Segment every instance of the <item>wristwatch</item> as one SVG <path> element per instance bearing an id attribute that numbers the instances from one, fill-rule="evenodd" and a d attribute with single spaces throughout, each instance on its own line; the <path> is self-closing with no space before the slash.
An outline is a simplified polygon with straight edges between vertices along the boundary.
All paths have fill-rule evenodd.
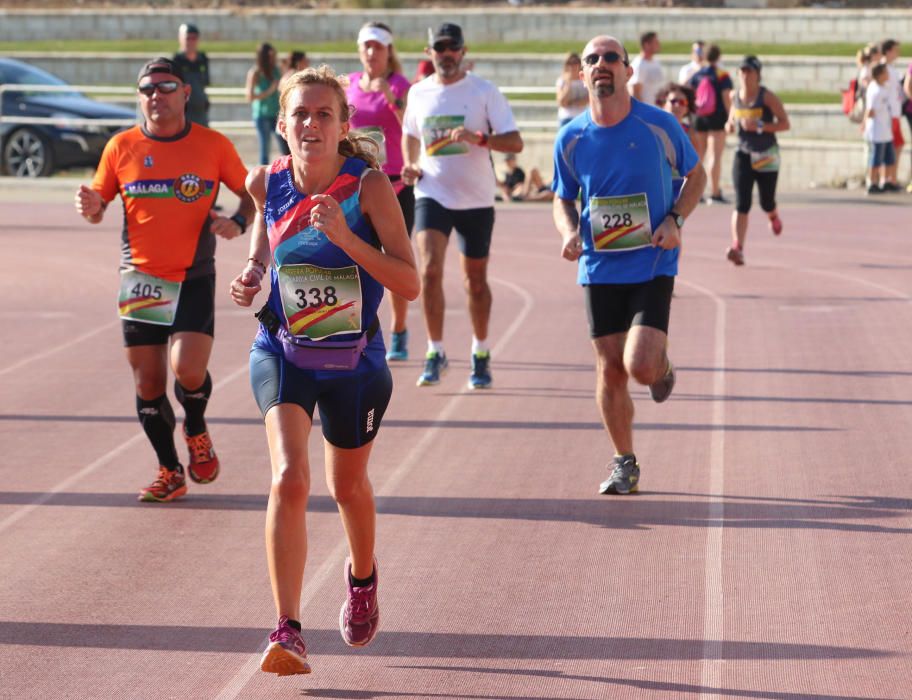
<path id="1" fill-rule="evenodd" d="M 673 210 L 671 210 L 668 215 L 673 219 L 676 225 L 680 229 L 682 229 L 685 222 L 685 218 L 677 212 Z"/>
<path id="2" fill-rule="evenodd" d="M 763 120 L 757 120 L 756 125 L 757 125 L 756 129 L 756 133 L 759 134 L 765 133 L 763 131 L 764 124 Z"/>
<path id="3" fill-rule="evenodd" d="M 245 233 L 247 226 L 247 219 L 242 215 L 237 213 L 228 218 L 239 226 L 241 230 L 241 234 Z"/>

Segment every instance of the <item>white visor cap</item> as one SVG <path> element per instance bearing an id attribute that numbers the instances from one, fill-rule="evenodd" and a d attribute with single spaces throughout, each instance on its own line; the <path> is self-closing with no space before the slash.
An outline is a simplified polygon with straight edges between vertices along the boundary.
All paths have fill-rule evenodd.
<path id="1" fill-rule="evenodd" d="M 364 27 L 359 32 L 357 42 L 359 45 L 363 45 L 370 41 L 376 41 L 385 46 L 390 46 L 393 42 L 393 37 L 391 33 L 380 27 Z"/>

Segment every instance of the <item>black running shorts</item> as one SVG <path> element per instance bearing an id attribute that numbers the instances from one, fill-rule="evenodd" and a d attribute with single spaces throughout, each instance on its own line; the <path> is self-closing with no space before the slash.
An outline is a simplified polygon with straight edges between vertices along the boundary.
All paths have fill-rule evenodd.
<path id="1" fill-rule="evenodd" d="M 148 345 L 163 345 L 168 343 L 171 335 L 181 332 L 198 332 L 214 337 L 214 312 L 215 274 L 205 276 L 186 281 L 182 284 L 174 323 L 170 326 L 161 325 L 129 320 L 122 320 L 122 328 L 125 347 Z"/>
<path id="2" fill-rule="evenodd" d="M 460 251 L 466 258 L 482 259 L 488 257 L 490 248 L 495 217 L 494 207 L 488 207 L 460 210 L 448 209 L 431 198 L 423 197 L 416 200 L 415 213 L 415 232 L 431 229 L 439 231 L 448 237 L 454 227 L 456 229 Z"/>
<path id="3" fill-rule="evenodd" d="M 629 331 L 632 326 L 641 325 L 657 329 L 667 334 L 669 322 L 671 300 L 674 284 L 674 276 L 659 276 L 650 281 L 630 284 L 593 284 L 584 286 L 591 339 Z"/>

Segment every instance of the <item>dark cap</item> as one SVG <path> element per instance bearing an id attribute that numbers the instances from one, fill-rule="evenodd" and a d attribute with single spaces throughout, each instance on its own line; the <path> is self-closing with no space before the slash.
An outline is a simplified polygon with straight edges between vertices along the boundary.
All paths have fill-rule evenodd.
<path id="1" fill-rule="evenodd" d="M 184 23 L 179 26 L 179 31 L 184 33 L 187 35 L 195 35 L 199 36 L 200 32 L 197 26 L 191 23 Z"/>
<path id="2" fill-rule="evenodd" d="M 756 71 L 759 75 L 762 69 L 762 65 L 759 59 L 753 55 L 747 55 L 742 60 L 739 67 L 741 69 L 747 69 Z"/>
<path id="3" fill-rule="evenodd" d="M 429 40 L 429 45 L 432 46 L 436 43 L 442 41 L 447 41 L 451 43 L 454 48 L 462 48 L 464 44 L 463 34 L 460 26 L 452 23 L 442 23 L 435 33 L 430 29 L 428 30 Z"/>
<path id="4" fill-rule="evenodd" d="M 180 67 L 173 60 L 163 57 L 158 57 L 146 63 L 141 69 L 138 75 L 137 82 L 141 81 L 145 77 L 154 74 L 169 74 L 174 76 L 184 82 L 184 76 Z"/>

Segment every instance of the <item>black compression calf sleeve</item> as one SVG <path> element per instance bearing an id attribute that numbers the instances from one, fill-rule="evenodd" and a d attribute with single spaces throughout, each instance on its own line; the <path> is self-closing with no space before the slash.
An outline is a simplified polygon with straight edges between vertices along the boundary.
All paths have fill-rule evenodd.
<path id="1" fill-rule="evenodd" d="M 185 427 L 187 434 L 192 436 L 200 434 L 206 430 L 204 415 L 212 389 L 211 375 L 207 371 L 206 378 L 201 386 L 193 391 L 183 387 L 176 379 L 174 385 L 175 396 L 184 408 L 186 416 L 185 421 Z"/>
<path id="2" fill-rule="evenodd" d="M 171 470 L 181 469 L 173 438 L 173 431 L 176 423 L 174 413 L 167 396 L 163 395 L 153 400 L 145 400 L 137 396 L 136 403 L 139 420 L 157 455 L 160 464 Z"/>

